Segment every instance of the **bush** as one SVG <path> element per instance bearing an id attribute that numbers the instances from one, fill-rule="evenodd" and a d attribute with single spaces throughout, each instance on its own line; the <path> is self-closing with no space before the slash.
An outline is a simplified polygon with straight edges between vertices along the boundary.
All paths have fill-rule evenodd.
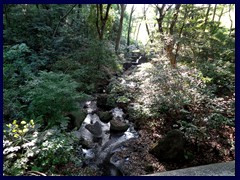
<path id="1" fill-rule="evenodd" d="M 40 72 L 38 77 L 34 77 L 33 80 L 29 81 L 24 89 L 26 94 L 25 95 L 25 101 L 29 104 L 27 112 L 29 117 L 37 119 L 43 119 L 46 124 L 50 127 L 56 124 L 60 124 L 60 122 L 64 120 L 64 113 L 69 112 L 76 110 L 77 106 L 77 101 L 82 101 L 85 97 L 85 95 L 77 92 L 76 89 L 78 85 L 75 81 L 72 80 L 70 76 L 61 73 L 47 72 Z"/>
<path id="2" fill-rule="evenodd" d="M 62 54 L 58 57 L 58 61 L 52 66 L 52 71 L 59 71 L 63 72 L 72 76 L 75 81 L 79 83 L 79 90 L 84 92 L 88 94 L 95 92 L 100 82 L 105 82 L 106 79 L 110 78 L 111 74 L 113 74 L 119 68 L 116 60 L 116 56 L 114 55 L 114 51 L 110 49 L 110 45 L 105 42 L 94 39 L 78 38 L 78 39 L 69 37 L 67 44 L 62 44 L 60 48 L 65 48 L 65 46 L 69 47 L 69 45 L 75 43 L 79 44 L 80 49 L 78 48 L 73 48 L 70 52 L 66 54 Z"/>
<path id="3" fill-rule="evenodd" d="M 65 126 L 61 128 L 57 127 L 41 132 L 38 129 L 40 126 L 36 124 L 31 119 L 28 123 L 25 121 L 21 121 L 19 124 L 16 119 L 11 123 L 7 124 L 4 130 L 3 143 L 3 152 L 4 158 L 3 171 L 4 175 L 23 175 L 27 171 L 40 171 L 52 173 L 54 172 L 56 166 L 64 165 L 65 163 L 70 162 L 75 163 L 78 167 L 82 162 L 82 158 L 77 156 L 77 150 L 78 142 L 74 135 L 68 134 L 64 132 Z"/>
<path id="4" fill-rule="evenodd" d="M 11 123 L 7 124 L 4 131 L 3 142 L 3 152 L 4 158 L 3 171 L 4 175 L 22 175 L 26 169 L 27 170 L 30 166 L 31 157 L 32 158 L 38 154 L 39 150 L 39 149 L 36 145 L 38 139 L 37 138 L 38 134 L 37 130 L 38 126 L 35 125 L 33 120 L 32 120 L 28 123 L 25 122 L 27 121 L 22 121 L 18 124 L 16 120 L 15 120 Z"/>
<path id="5" fill-rule="evenodd" d="M 73 135 L 65 133 L 66 132 L 61 130 L 63 129 L 59 129 L 59 127 L 56 127 L 45 131 L 40 134 L 39 138 L 39 142 L 38 146 L 40 150 L 37 157 L 35 158 L 33 163 L 32 170 L 34 170 L 46 172 L 54 172 L 56 167 L 56 166 L 60 166 L 70 162 L 78 163 L 79 166 L 82 160 L 80 156 L 78 158 L 77 149 L 78 141 Z"/>
<path id="6" fill-rule="evenodd" d="M 47 63 L 48 59 L 39 56 L 24 43 L 20 43 L 22 44 L 17 44 L 11 47 L 4 48 L 4 63 L 3 67 L 4 81 L 4 112 L 5 120 L 12 119 L 20 119 L 25 117 L 25 108 L 22 97 L 23 97 L 23 93 L 21 88 L 18 87 L 23 86 L 28 81 L 38 72 L 39 68 L 42 68 Z"/>

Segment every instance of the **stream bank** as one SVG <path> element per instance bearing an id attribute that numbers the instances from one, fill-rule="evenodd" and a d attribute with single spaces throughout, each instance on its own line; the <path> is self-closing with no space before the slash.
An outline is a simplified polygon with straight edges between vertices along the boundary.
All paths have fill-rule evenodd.
<path id="1" fill-rule="evenodd" d="M 96 138 L 90 138 L 91 144 L 81 142 L 84 148 L 83 152 L 86 157 L 85 166 L 95 168 L 102 175 L 122 175 L 129 176 L 144 175 L 157 172 L 162 172 L 177 169 L 196 166 L 233 160 L 235 158 L 234 149 L 229 148 L 230 144 L 227 140 L 235 141 L 235 131 L 234 127 L 226 126 L 220 127 L 221 131 L 214 129 L 210 129 L 209 139 L 204 141 L 193 141 L 186 136 L 187 132 L 177 121 L 182 117 L 177 114 L 166 109 L 162 110 L 163 112 L 156 110 L 153 105 L 156 94 L 165 87 L 154 83 L 154 78 L 162 79 L 166 78 L 175 73 L 175 70 L 169 70 L 170 73 L 162 77 L 156 76 L 155 72 L 159 70 L 162 66 L 166 66 L 162 60 L 158 57 L 153 59 L 149 62 L 136 65 L 134 64 L 125 70 L 123 74 L 113 77 L 107 88 L 97 95 L 96 98 L 88 102 L 86 106 L 88 113 L 84 131 L 90 133 L 89 137 L 95 134 Z M 111 131 L 111 124 L 114 125 L 114 121 L 110 122 L 112 119 L 129 124 L 129 127 L 125 127 L 125 132 L 118 133 Z M 180 66 L 177 73 L 183 76 L 186 74 L 194 74 L 188 67 Z M 165 159 L 152 150 L 160 143 L 160 149 L 156 148 L 155 149 L 163 154 L 167 152 Z M 186 116 L 186 123 L 193 119 L 193 114 L 187 112 Z M 183 138 L 178 139 L 182 141 L 176 148 L 174 139 L 177 139 L 180 134 Z M 90 128 L 96 128 L 101 127 L 105 127 L 105 130 L 94 131 Z M 119 118 L 114 115 L 114 108 L 118 113 L 122 114 Z M 180 129 L 181 133 L 176 133 L 176 136 L 171 136 L 172 132 L 179 132 Z M 100 134 L 107 138 L 99 140 Z M 158 117 L 150 114 L 154 112 L 157 113 Z M 164 143 L 169 151 L 163 149 Z M 130 138 L 125 138 L 128 137 L 126 133 L 131 134 Z M 226 154 L 221 154 L 222 150 L 226 151 Z M 96 106 L 98 110 L 89 107 Z M 175 150 L 180 151 L 174 155 Z M 233 101 L 229 100 L 229 104 Z M 122 125 L 123 130 L 125 125 Z"/>

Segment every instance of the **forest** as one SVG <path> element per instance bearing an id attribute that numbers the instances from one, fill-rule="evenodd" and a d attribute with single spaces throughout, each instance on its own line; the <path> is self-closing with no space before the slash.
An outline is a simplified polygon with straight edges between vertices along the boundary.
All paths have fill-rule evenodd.
<path id="1" fill-rule="evenodd" d="M 235 160 L 235 4 L 230 4 L 3 4 L 3 176 L 137 176 L 215 163 Z"/>

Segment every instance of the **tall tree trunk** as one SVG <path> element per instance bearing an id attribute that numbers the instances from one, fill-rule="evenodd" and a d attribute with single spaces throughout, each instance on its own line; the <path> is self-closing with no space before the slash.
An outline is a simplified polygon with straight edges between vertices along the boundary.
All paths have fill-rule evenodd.
<path id="1" fill-rule="evenodd" d="M 156 7 L 158 11 L 159 15 L 159 17 L 157 18 L 158 28 L 158 29 L 160 33 L 161 34 L 165 33 L 163 32 L 163 28 L 162 24 L 167 11 L 173 6 L 171 5 L 169 5 L 165 11 L 166 4 L 163 4 L 160 8 L 157 4 Z"/>
<path id="2" fill-rule="evenodd" d="M 134 4 L 131 9 L 130 16 L 129 18 L 128 29 L 127 42 L 127 46 L 131 45 L 130 44 L 130 36 L 132 28 L 131 27 L 133 12 L 135 11 L 134 6 Z"/>
<path id="3" fill-rule="evenodd" d="M 165 46 L 165 51 L 166 49 L 167 56 L 170 61 L 170 63 L 172 67 L 172 68 L 176 68 L 176 58 L 173 52 L 175 41 L 173 36 L 172 35 L 168 35 L 168 37 L 166 37 L 164 42 Z"/>
<path id="4" fill-rule="evenodd" d="M 136 42 L 138 39 L 138 37 L 141 25 L 141 22 L 140 22 L 138 27 L 136 37 Z"/>
<path id="5" fill-rule="evenodd" d="M 143 13 L 143 17 L 144 19 L 147 32 L 149 38 L 151 43 L 153 42 L 153 39 L 151 34 L 149 28 L 147 21 L 146 13 L 148 9 L 149 8 L 145 8 L 145 4 L 144 3 Z"/>
<path id="6" fill-rule="evenodd" d="M 217 4 L 215 4 L 213 13 L 212 22 L 214 22 L 215 17 L 217 8 Z"/>
<path id="7" fill-rule="evenodd" d="M 211 6 L 211 4 L 209 4 L 208 7 L 206 14 L 204 23 L 203 30 L 205 32 L 207 26 L 209 14 Z"/>
<path id="8" fill-rule="evenodd" d="M 105 16 L 103 16 L 103 4 L 98 4 L 96 5 L 97 7 L 97 18 L 96 22 L 97 30 L 99 37 L 100 40 L 103 40 L 104 32 L 107 20 L 108 20 L 109 11 L 111 6 L 111 4 L 107 4 L 107 6 Z"/>
<path id="9" fill-rule="evenodd" d="M 10 24 L 10 20 L 8 15 L 10 11 L 11 7 L 12 6 L 14 5 L 4 4 L 3 5 L 3 14 L 5 18 L 6 24 L 8 27 Z"/>
<path id="10" fill-rule="evenodd" d="M 218 19 L 218 28 L 220 26 L 221 22 L 221 18 L 223 14 L 224 8 L 226 6 L 223 6 Z"/>
<path id="11" fill-rule="evenodd" d="M 182 4 L 175 4 L 175 11 L 173 15 L 172 21 L 171 22 L 169 30 L 170 35 L 166 38 L 165 43 L 166 50 L 167 54 L 168 59 L 169 58 L 171 66 L 173 67 L 171 68 L 176 68 L 176 67 L 177 62 L 176 64 L 177 53 L 180 47 L 179 43 L 176 50 L 176 51 L 175 55 L 173 52 L 175 43 L 175 39 L 173 35 L 175 25 L 177 21 L 179 12 L 181 5 Z"/>
<path id="12" fill-rule="evenodd" d="M 117 53 L 119 48 L 121 36 L 122 34 L 122 30 L 124 15 L 124 13 L 127 5 L 121 4 L 120 5 L 121 9 L 120 20 L 119 27 L 116 39 L 115 50 L 116 54 Z"/>
<path id="13" fill-rule="evenodd" d="M 182 4 L 176 4 L 175 7 L 175 12 L 173 16 L 173 19 L 171 23 L 170 28 L 169 30 L 171 35 L 173 35 L 173 30 L 175 26 L 178 16 L 181 5 Z"/>
<path id="14" fill-rule="evenodd" d="M 233 25 L 232 17 L 231 16 L 231 12 L 232 8 L 230 7 L 233 5 L 229 4 L 229 15 L 230 23 L 229 36 L 231 36 L 232 29 Z"/>

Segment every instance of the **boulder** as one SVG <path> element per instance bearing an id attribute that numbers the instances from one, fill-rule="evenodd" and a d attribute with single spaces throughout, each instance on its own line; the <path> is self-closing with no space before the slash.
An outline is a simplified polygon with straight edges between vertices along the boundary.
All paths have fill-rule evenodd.
<path id="1" fill-rule="evenodd" d="M 68 116 L 70 120 L 69 127 L 70 130 L 74 129 L 76 126 L 79 130 L 80 127 L 87 115 L 87 110 L 83 109 L 79 109 L 79 110 L 71 112 L 67 114 L 67 118 Z"/>
<path id="2" fill-rule="evenodd" d="M 100 111 L 97 113 L 99 117 L 102 122 L 107 123 L 111 120 L 112 120 L 113 116 L 111 112 L 109 111 Z"/>
<path id="3" fill-rule="evenodd" d="M 184 150 L 185 140 L 184 135 L 181 131 L 177 130 L 173 130 L 169 132 L 168 132 L 165 138 L 159 141 L 150 151 L 150 153 L 154 155 L 156 157 L 161 161 L 180 161 L 184 159 Z"/>
<path id="4" fill-rule="evenodd" d="M 94 124 L 87 124 L 85 127 L 88 131 L 92 133 L 94 137 L 101 137 L 102 133 L 102 129 L 100 124 L 97 120 Z"/>
<path id="5" fill-rule="evenodd" d="M 123 132 L 127 131 L 128 127 L 129 129 L 129 124 L 126 123 L 122 121 L 115 119 L 114 119 L 110 121 L 110 130 L 113 131 L 119 132 Z"/>
<path id="6" fill-rule="evenodd" d="M 107 104 L 108 94 L 104 93 L 103 93 L 102 94 L 98 94 L 97 97 L 97 107 L 109 110 L 113 107 L 109 106 L 108 102 Z"/>

